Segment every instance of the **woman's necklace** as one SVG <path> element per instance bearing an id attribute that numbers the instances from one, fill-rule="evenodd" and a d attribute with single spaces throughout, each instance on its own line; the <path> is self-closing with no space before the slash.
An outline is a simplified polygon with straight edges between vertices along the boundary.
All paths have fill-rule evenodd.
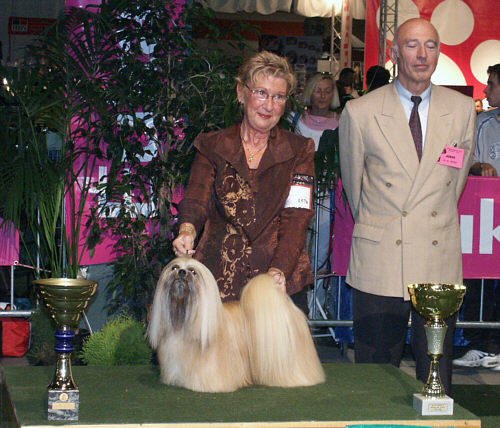
<path id="1" fill-rule="evenodd" d="M 309 117 L 311 121 L 317 124 L 322 124 L 326 122 L 330 119 L 329 117 L 321 116 L 315 116 L 311 114 L 309 114 Z"/>
<path id="2" fill-rule="evenodd" d="M 251 163 L 252 163 L 256 155 L 262 151 L 268 146 L 267 141 L 262 147 L 252 153 L 249 148 L 244 145 L 244 149 L 248 152 L 248 162 Z M 246 143 L 244 139 L 242 143 Z"/>
<path id="3" fill-rule="evenodd" d="M 315 123 L 320 124 L 322 124 L 333 118 L 332 117 L 331 115 L 328 111 L 326 114 L 316 114 L 310 111 L 308 113 L 309 118 Z"/>

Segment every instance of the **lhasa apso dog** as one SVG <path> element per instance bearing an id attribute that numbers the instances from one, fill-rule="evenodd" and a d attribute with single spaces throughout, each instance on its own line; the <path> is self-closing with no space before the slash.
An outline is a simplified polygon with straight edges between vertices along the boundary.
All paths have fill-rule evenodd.
<path id="1" fill-rule="evenodd" d="M 164 268 L 156 288 L 148 331 L 150 345 L 157 350 L 162 382 L 202 392 L 229 392 L 252 384 L 287 387 L 315 385 L 324 381 L 325 377 L 310 332 L 306 317 L 293 303 L 289 296 L 281 290 L 269 274 L 261 274 L 250 280 L 243 290 L 240 301 L 222 303 L 216 281 L 206 266 L 190 257 L 183 256 L 173 260 Z"/>

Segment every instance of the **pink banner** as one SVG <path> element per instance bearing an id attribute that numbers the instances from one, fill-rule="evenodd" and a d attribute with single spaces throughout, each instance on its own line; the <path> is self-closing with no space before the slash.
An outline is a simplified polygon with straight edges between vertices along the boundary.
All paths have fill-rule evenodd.
<path id="1" fill-rule="evenodd" d="M 500 178 L 480 177 L 469 177 L 468 181 L 459 203 L 459 209 L 461 228 L 464 278 L 500 278 Z"/>
<path id="2" fill-rule="evenodd" d="M 468 180 L 458 206 L 461 231 L 463 262 L 463 270 L 464 278 L 500 278 L 500 178 L 494 177 L 471 177 Z M 345 205 L 340 194 L 342 188 L 340 185 L 336 192 L 336 207 L 333 248 L 333 271 L 338 275 L 342 276 L 346 275 L 349 261 L 352 232 L 354 225 L 350 211 Z"/>
<path id="3" fill-rule="evenodd" d="M 338 185 L 335 191 L 335 210 L 334 231 L 334 235 L 332 251 L 332 269 L 335 274 L 341 276 L 346 276 L 349 263 L 351 242 L 354 225 L 354 222 L 348 202 L 344 200 L 342 193 L 343 187 L 340 179 Z"/>
<path id="4" fill-rule="evenodd" d="M 0 266 L 9 266 L 13 265 L 18 262 L 19 258 L 19 235 L 17 230 L 13 226 L 8 224 L 0 217 Z"/>
<path id="5" fill-rule="evenodd" d="M 108 172 L 108 166 L 112 163 L 104 160 L 97 160 L 92 171 L 88 171 L 89 176 L 80 175 L 74 189 L 75 195 L 75 202 L 73 202 L 69 192 L 66 198 L 66 219 L 67 225 L 76 220 L 76 212 L 80 204 L 81 194 L 81 188 L 90 186 L 89 194 L 83 209 L 82 226 L 80 231 L 79 246 L 79 254 L 84 253 L 80 264 L 87 265 L 105 263 L 115 260 L 117 255 L 115 251 L 114 246 L 118 238 L 108 233 L 103 237 L 103 241 L 91 252 L 86 248 L 86 242 L 90 231 L 84 225 L 90 217 L 91 208 L 97 208 L 99 202 L 95 186 L 104 179 Z M 75 164 L 75 169 L 79 166 Z"/>
<path id="6" fill-rule="evenodd" d="M 497 52 L 500 35 L 498 22 L 500 21 L 500 7 L 494 7 L 491 0 L 415 0 L 411 2 L 399 2 L 399 11 L 398 24 L 402 23 L 402 19 L 421 17 L 431 21 L 439 31 L 441 40 L 441 55 L 433 80 L 440 75 L 442 81 L 438 84 L 449 85 L 468 85 L 474 87 L 474 98 L 486 98 L 483 92 L 487 78 L 486 70 L 488 66 L 498 63 L 498 57 L 493 52 Z M 379 43 L 378 12 L 380 5 L 380 0 L 367 0 L 366 5 L 365 56 L 365 70 L 379 63 Z M 388 34 L 388 46 L 392 46 L 392 35 Z M 389 61 L 389 49 L 386 56 Z"/>
<path id="7" fill-rule="evenodd" d="M 109 218 L 115 218 L 118 214 L 120 207 L 120 202 L 99 200 L 95 186 L 99 183 L 105 182 L 111 162 L 104 160 L 96 160 L 93 171 L 89 177 L 80 176 L 78 180 L 78 185 L 75 185 L 75 193 L 77 202 L 80 202 L 80 187 L 87 186 L 91 183 L 90 193 L 83 209 L 83 224 L 85 224 L 90 217 L 91 209 L 104 204 L 110 209 Z M 102 242 L 96 246 L 95 250 L 89 251 L 85 246 L 87 238 L 89 234 L 89 229 L 83 226 L 80 235 L 80 245 L 79 253 L 83 252 L 81 265 L 90 265 L 113 262 L 121 253 L 115 246 L 120 237 L 107 230 L 103 237 Z M 132 197 L 128 195 L 123 195 L 126 202 L 127 208 L 131 214 L 138 213 L 147 217 L 155 208 L 153 204 L 139 203 Z M 180 186 L 173 190 L 172 201 L 174 204 L 178 204 L 184 195 L 184 188 Z M 68 194 L 66 201 L 66 216 L 67 222 L 72 221 L 73 211 L 71 199 Z M 153 154 L 156 150 L 153 144 L 147 147 Z M 152 225 L 148 225 L 148 233 L 154 233 Z M 142 159 L 143 162 L 149 162 L 152 158 L 148 156 Z M 172 207 L 173 214 L 176 215 L 178 211 Z"/>

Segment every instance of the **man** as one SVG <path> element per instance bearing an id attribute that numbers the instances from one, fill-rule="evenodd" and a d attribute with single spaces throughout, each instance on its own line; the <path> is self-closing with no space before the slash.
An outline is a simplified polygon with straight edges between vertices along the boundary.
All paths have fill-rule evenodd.
<path id="1" fill-rule="evenodd" d="M 389 70 L 383 67 L 378 65 L 374 65 L 369 68 L 366 75 L 367 92 L 370 92 L 389 83 L 391 76 Z"/>
<path id="2" fill-rule="evenodd" d="M 477 135 L 477 143 L 474 158 L 474 163 L 470 170 L 471 174 L 497 178 L 500 170 L 500 107 L 500 67 L 500 63 L 488 68 L 487 72 L 489 76 L 487 86 L 484 91 L 490 106 L 495 108 L 482 113 L 478 116 Z M 500 371 L 500 331 L 496 329 L 465 329 L 464 336 L 469 342 L 469 351 L 460 358 L 453 360 L 453 364 L 458 366 L 473 367 L 484 366 Z M 500 285 L 496 285 L 494 280 L 484 280 L 483 321 L 500 321 Z M 479 319 L 479 312 L 481 297 L 481 280 L 467 280 L 467 291 L 464 301 L 464 318 L 471 321 Z"/>
<path id="3" fill-rule="evenodd" d="M 412 347 L 416 362 L 416 377 L 425 382 L 430 371 L 424 327 L 425 321 L 411 308 L 407 284 L 425 282 L 458 283 L 462 281 L 461 246 L 457 204 L 465 183 L 474 150 L 476 113 L 473 100 L 456 91 L 431 84 L 431 77 L 436 67 L 439 54 L 439 37 L 435 28 L 426 20 L 417 18 L 404 22 L 396 32 L 391 57 L 398 67 L 398 77 L 394 82 L 347 103 L 340 120 L 340 149 L 342 178 L 355 222 L 347 281 L 353 288 L 353 312 L 356 362 L 391 363 L 398 366 L 401 360 L 406 337 L 406 329 L 410 311 L 412 319 Z M 444 356 L 440 361 L 441 375 L 447 394 L 451 389 L 451 361 L 456 317 L 450 317 L 445 342 Z"/>
<path id="4" fill-rule="evenodd" d="M 484 111 L 483 106 L 483 104 L 482 99 L 478 99 L 480 98 L 476 99 L 475 98 L 476 113 L 478 114 Z"/>
<path id="5" fill-rule="evenodd" d="M 477 144 L 474 156 L 474 163 L 471 169 L 471 174 L 485 176 L 497 176 L 500 169 L 500 108 L 495 108 L 482 113 L 478 116 L 477 135 Z M 500 107 L 500 63 L 488 68 L 487 72 L 489 76 L 484 92 L 491 107 Z"/>

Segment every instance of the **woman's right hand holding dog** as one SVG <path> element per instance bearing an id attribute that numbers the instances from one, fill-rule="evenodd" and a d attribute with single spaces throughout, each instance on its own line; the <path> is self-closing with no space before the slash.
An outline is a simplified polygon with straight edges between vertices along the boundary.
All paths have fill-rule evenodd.
<path id="1" fill-rule="evenodd" d="M 274 280 L 280 288 L 282 291 L 286 293 L 286 280 L 285 276 L 283 272 L 277 268 L 271 267 L 268 271 L 267 273 L 272 276 Z"/>
<path id="2" fill-rule="evenodd" d="M 194 226 L 190 223 L 182 223 L 179 228 L 179 233 L 172 243 L 174 251 L 176 256 L 185 255 L 191 255 L 195 253 L 194 247 L 194 243 L 196 236 L 196 231 Z"/>

